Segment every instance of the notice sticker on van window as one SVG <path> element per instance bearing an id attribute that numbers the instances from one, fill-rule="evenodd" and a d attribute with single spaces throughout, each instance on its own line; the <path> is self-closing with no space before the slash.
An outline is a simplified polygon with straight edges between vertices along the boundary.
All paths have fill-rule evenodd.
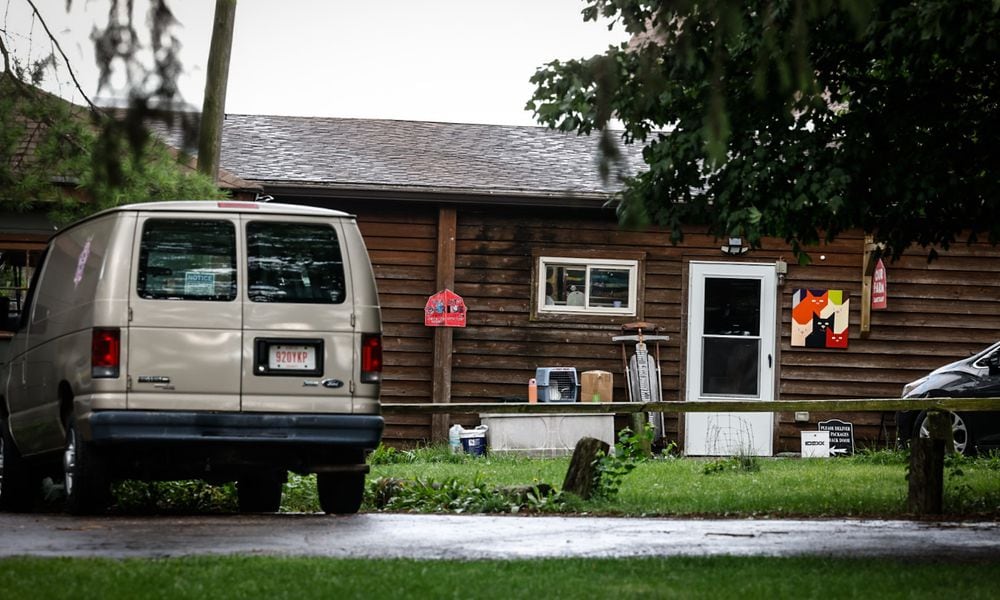
<path id="1" fill-rule="evenodd" d="M 311 371 L 316 369 L 316 348 L 313 346 L 301 345 L 271 345 L 269 348 L 269 360 L 268 365 L 271 370 L 286 370 Z"/>
<path id="2" fill-rule="evenodd" d="M 215 274 L 210 272 L 204 272 L 190 271 L 185 273 L 184 291 L 186 296 L 213 296 L 215 293 Z"/>

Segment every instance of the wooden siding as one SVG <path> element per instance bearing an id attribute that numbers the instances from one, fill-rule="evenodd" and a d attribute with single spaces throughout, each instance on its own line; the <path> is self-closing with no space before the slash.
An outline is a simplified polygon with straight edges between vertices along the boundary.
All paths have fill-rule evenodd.
<path id="1" fill-rule="evenodd" d="M 903 385 L 948 362 L 966 357 L 1000 338 L 1000 313 L 997 309 L 1000 294 L 1000 250 L 983 244 L 957 244 L 929 264 L 926 249 L 914 248 L 893 264 L 885 260 L 888 274 L 888 309 L 871 312 L 871 330 L 865 338 L 860 336 L 863 241 L 861 234 L 848 234 L 810 253 L 814 263 L 804 266 L 790 264 L 787 282 L 781 297 L 781 346 L 779 392 L 781 399 L 899 397 Z M 843 289 L 851 299 L 849 346 L 847 350 L 791 348 L 790 339 L 792 291 L 796 288 Z M 895 437 L 893 415 L 858 413 L 845 416 L 855 424 L 855 437 L 868 444 L 891 442 Z M 814 413 L 807 424 L 795 424 L 791 414 L 780 415 L 778 449 L 798 451 L 800 430 L 814 429 L 817 421 L 845 415 Z"/>
<path id="2" fill-rule="evenodd" d="M 428 402 L 432 393 L 433 332 L 423 325 L 423 308 L 427 297 L 435 292 L 435 268 L 437 245 L 437 210 L 433 208 L 386 208 L 375 211 L 359 206 L 348 206 L 344 209 L 358 214 L 358 223 L 372 261 L 379 293 L 383 321 L 384 379 L 382 387 L 383 403 Z M 396 416 L 387 419 L 384 435 L 387 442 L 411 447 L 418 440 L 429 439 L 431 415 Z"/>
<path id="3" fill-rule="evenodd" d="M 888 263 L 888 309 L 871 313 L 871 332 L 866 338 L 860 337 L 863 235 L 848 233 L 811 251 L 812 264 L 797 265 L 788 247 L 777 240 L 736 259 L 721 255 L 718 239 L 689 230 L 682 245 L 672 246 L 664 231 L 622 231 L 608 214 L 510 208 L 496 209 L 466 207 L 458 208 L 454 290 L 464 297 L 469 311 L 467 328 L 453 330 L 451 397 L 455 402 L 493 402 L 526 397 L 526 383 L 538 366 L 575 366 L 580 372 L 599 368 L 615 374 L 615 400 L 626 400 L 620 346 L 611 341 L 621 324 L 638 318 L 581 316 L 531 317 L 533 257 L 542 249 L 557 256 L 581 256 L 594 251 L 637 253 L 643 257 L 641 319 L 657 324 L 672 339 L 662 347 L 663 400 L 683 399 L 686 327 L 687 267 L 689 260 L 760 262 L 789 261 L 787 279 L 778 292 L 779 372 L 776 395 L 782 399 L 899 397 L 902 385 L 947 362 L 967 356 L 1000 338 L 1000 250 L 984 245 L 957 245 L 929 264 L 925 250 L 916 248 L 895 263 Z M 422 311 L 427 297 L 436 291 L 437 208 L 382 207 L 346 206 L 357 215 L 375 267 L 383 309 L 386 361 L 383 402 L 431 402 L 434 332 L 423 326 Z M 797 288 L 843 289 L 851 300 L 849 349 L 792 348 L 790 338 L 792 292 Z M 894 438 L 891 415 L 812 413 L 807 423 L 795 423 L 792 414 L 778 414 L 776 451 L 799 451 L 799 430 L 814 429 L 817 421 L 837 416 L 855 422 L 858 444 L 872 444 Z M 386 440 L 406 447 L 430 439 L 430 416 L 392 417 L 386 432 Z M 667 431 L 677 440 L 679 419 L 670 418 Z M 455 420 L 471 427 L 475 417 L 454 415 Z"/>

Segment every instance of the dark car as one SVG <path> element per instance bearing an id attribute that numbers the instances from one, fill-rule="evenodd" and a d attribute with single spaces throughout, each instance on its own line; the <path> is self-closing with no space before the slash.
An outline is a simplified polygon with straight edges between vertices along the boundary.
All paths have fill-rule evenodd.
<path id="1" fill-rule="evenodd" d="M 1000 397 L 1000 341 L 968 358 L 942 366 L 927 375 L 904 386 L 902 396 L 906 398 L 951 397 Z M 1000 411 L 986 411 L 966 412 L 951 412 L 955 447 L 956 451 L 965 454 L 980 453 L 1000 448 Z M 925 437 L 928 435 L 925 421 L 926 411 L 898 411 L 896 418 L 898 437 L 904 445 L 915 433 Z"/>

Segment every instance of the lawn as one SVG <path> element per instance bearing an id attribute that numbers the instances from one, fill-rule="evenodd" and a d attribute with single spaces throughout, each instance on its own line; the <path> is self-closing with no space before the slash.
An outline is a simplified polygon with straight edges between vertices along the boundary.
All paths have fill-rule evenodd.
<path id="1" fill-rule="evenodd" d="M 622 477 L 618 494 L 568 506 L 571 511 L 628 515 L 807 516 L 811 517 L 856 516 L 901 517 L 906 515 L 907 486 L 905 453 L 877 452 L 848 458 L 820 459 L 775 458 L 754 460 L 749 468 L 736 459 L 661 458 L 638 462 L 630 473 Z M 425 453 L 425 460 L 373 466 L 370 478 L 424 479 L 435 482 L 456 481 L 472 484 L 485 481 L 500 486 L 545 483 L 560 487 L 569 459 L 532 459 L 501 457 L 470 458 L 459 462 L 436 461 L 434 453 Z M 952 516 L 990 518 L 1000 515 L 1000 459 L 993 457 L 974 459 L 954 457 L 946 470 L 945 511 Z"/>
<path id="2" fill-rule="evenodd" d="M 234 556 L 167 559 L 67 559 L 13 558 L 0 560 L 0 589 L 5 600 L 101 598 L 105 599 L 208 598 L 295 598 L 379 599 L 384 598 L 689 598 L 798 599 L 861 598 L 961 598 L 965 600 L 996 597 L 995 581 L 1000 580 L 1000 563 L 952 564 L 836 558 L 758 558 L 732 557 L 644 559 L 551 559 L 527 561 L 444 561 L 293 558 Z"/>
<path id="3" fill-rule="evenodd" d="M 19 557 L 0 560 L 0 597 L 9 600 L 44 598 L 394 598 L 759 598 L 995 598 L 1000 561 L 967 562 L 898 560 L 839 557 L 698 557 L 484 561 L 376 560 L 249 556 L 204 556 L 166 559 L 80 559 Z M 618 492 L 588 502 L 556 493 L 512 504 L 500 491 L 511 486 L 550 484 L 559 489 L 569 463 L 569 458 L 474 457 L 449 455 L 444 448 L 409 452 L 384 452 L 373 454 L 369 493 L 363 511 L 375 511 L 378 491 L 392 481 L 410 490 L 405 502 L 387 510 L 475 512 L 485 510 L 623 515 L 802 516 L 857 516 L 906 517 L 906 456 L 895 452 L 869 453 L 838 459 L 697 459 L 664 457 L 636 462 L 632 471 L 620 477 Z M 946 505 L 949 518 L 998 518 L 1000 511 L 1000 457 L 948 459 Z M 234 508 L 232 486 L 208 488 L 199 483 L 169 483 L 120 486 L 118 511 L 162 511 L 231 512 Z M 283 511 L 317 511 L 314 477 L 291 476 L 284 492 Z"/>
<path id="4" fill-rule="evenodd" d="M 907 518 L 907 458 L 904 453 L 884 451 L 827 459 L 769 458 L 746 462 L 735 458 L 714 460 L 664 457 L 633 462 L 631 472 L 617 474 L 618 491 L 586 501 L 564 494 L 537 494 L 512 500 L 501 493 L 505 487 L 545 484 L 561 489 L 570 458 L 531 458 L 493 455 L 482 457 L 452 456 L 443 447 L 404 452 L 381 451 L 372 456 L 369 489 L 362 511 L 485 512 L 537 512 L 664 516 L 691 516 L 858 517 Z M 945 475 L 945 513 L 948 518 L 1000 519 L 1000 456 L 976 458 L 949 457 Z M 233 486 L 211 487 L 194 481 L 148 484 L 129 483 L 118 487 L 116 512 L 235 512 Z M 314 477 L 290 475 L 283 494 L 283 512 L 318 512 Z"/>

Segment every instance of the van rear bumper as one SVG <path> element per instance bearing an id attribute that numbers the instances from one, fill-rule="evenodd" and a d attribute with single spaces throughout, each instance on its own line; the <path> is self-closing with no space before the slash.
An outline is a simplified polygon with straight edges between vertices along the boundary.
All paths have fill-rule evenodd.
<path id="1" fill-rule="evenodd" d="M 317 445 L 372 449 L 378 445 L 384 426 L 384 419 L 378 415 L 346 415 L 259 413 L 213 413 L 186 411 L 130 411 L 95 411 L 89 415 L 89 427 L 92 441 L 98 444 L 141 443 L 181 443 L 232 442 L 277 445 Z"/>

